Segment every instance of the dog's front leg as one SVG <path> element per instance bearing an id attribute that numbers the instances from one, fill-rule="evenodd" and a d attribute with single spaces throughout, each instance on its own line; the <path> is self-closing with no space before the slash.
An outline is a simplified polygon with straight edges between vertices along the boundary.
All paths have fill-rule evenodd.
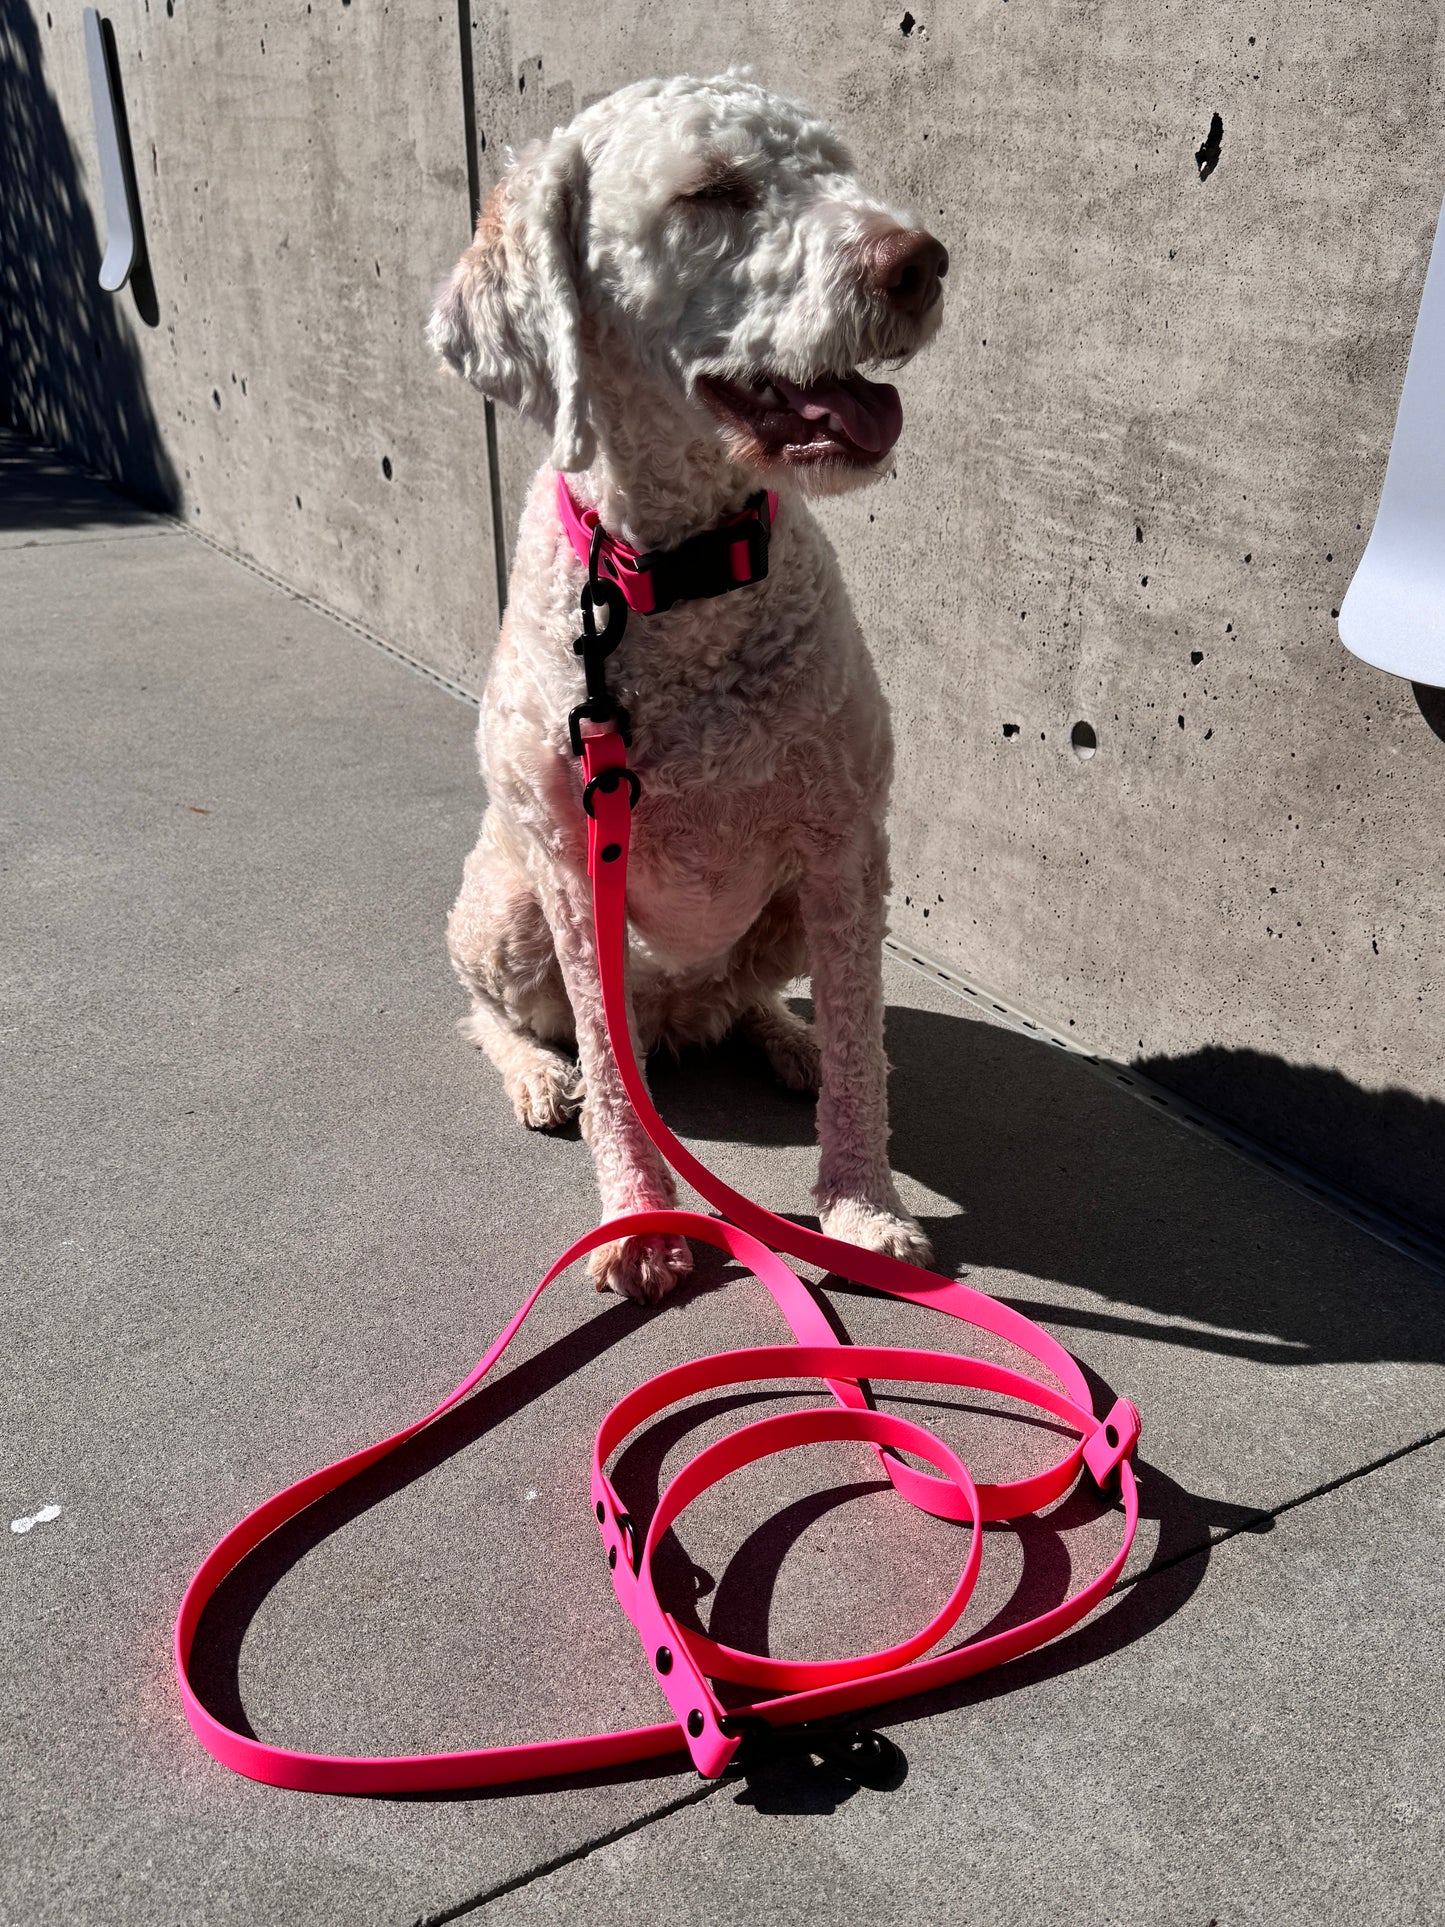
<path id="1" fill-rule="evenodd" d="M 608 1040 L 599 979 L 590 897 L 586 883 L 563 873 L 550 878 L 540 895 L 574 1017 L 579 1057 L 586 1088 L 581 1127 L 594 1159 L 605 1219 L 629 1212 L 671 1208 L 676 1199 L 671 1173 L 646 1134 L 626 1094 Z M 588 1263 L 598 1290 L 610 1290 L 645 1303 L 657 1302 L 693 1265 L 685 1238 L 656 1235 L 627 1238 L 596 1249 Z M 629 996 L 628 1019 L 634 1052 L 642 1064 Z"/>
<path id="2" fill-rule="evenodd" d="M 830 1235 L 922 1265 L 931 1263 L 931 1245 L 919 1224 L 903 1210 L 888 1162 L 887 1066 L 883 1036 L 882 946 L 887 875 L 887 841 L 881 826 L 861 822 L 852 841 L 831 850 L 809 869 L 801 894 L 821 1058 L 821 1079 L 817 1111 L 821 1166 L 814 1194 L 824 1230 Z"/>

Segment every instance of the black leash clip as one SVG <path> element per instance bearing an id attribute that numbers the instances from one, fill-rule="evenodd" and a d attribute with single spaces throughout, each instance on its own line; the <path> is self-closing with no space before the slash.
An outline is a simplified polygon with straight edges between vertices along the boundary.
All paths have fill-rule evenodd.
<path id="1" fill-rule="evenodd" d="M 583 742 L 580 725 L 584 720 L 600 723 L 613 722 L 626 745 L 631 746 L 630 720 L 625 709 L 613 699 L 606 685 L 604 662 L 619 646 L 626 626 L 627 606 L 618 584 L 599 575 L 598 564 L 603 531 L 599 523 L 593 534 L 589 558 L 588 580 L 583 589 L 580 601 L 583 633 L 573 642 L 574 651 L 583 661 L 587 692 L 586 699 L 570 711 L 568 720 L 571 745 L 574 755 L 582 756 Z M 604 626 L 598 631 L 597 609 L 604 611 Z"/>
<path id="2" fill-rule="evenodd" d="M 803 1724 L 791 1727 L 775 1726 L 760 1716 L 742 1711 L 724 1715 L 721 1724 L 724 1732 L 742 1739 L 727 1772 L 745 1777 L 790 1765 L 811 1767 L 816 1757 L 822 1769 L 877 1791 L 892 1791 L 907 1773 L 902 1754 L 886 1737 L 875 1731 Z"/>

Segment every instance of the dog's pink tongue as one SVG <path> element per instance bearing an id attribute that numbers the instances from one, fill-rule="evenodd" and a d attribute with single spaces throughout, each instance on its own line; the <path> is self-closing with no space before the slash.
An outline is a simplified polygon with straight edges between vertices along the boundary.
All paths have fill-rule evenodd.
<path id="1" fill-rule="evenodd" d="M 776 375 L 772 379 L 793 410 L 807 420 L 831 420 L 856 446 L 874 455 L 886 454 L 896 442 L 902 430 L 902 406 L 897 390 L 889 384 L 871 382 L 856 372 L 844 380 L 799 387 Z"/>

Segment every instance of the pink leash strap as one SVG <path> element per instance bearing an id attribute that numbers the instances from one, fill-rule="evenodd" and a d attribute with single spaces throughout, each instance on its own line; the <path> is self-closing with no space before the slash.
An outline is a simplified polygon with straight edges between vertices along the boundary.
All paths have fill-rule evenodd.
<path id="1" fill-rule="evenodd" d="M 687 1749 L 700 1773 L 711 1778 L 725 1771 L 748 1732 L 838 1716 L 950 1684 L 1027 1652 L 1075 1626 L 1104 1598 L 1124 1567 L 1138 1524 L 1137 1488 L 1131 1462 L 1139 1431 L 1138 1411 L 1123 1398 L 1100 1420 L 1078 1362 L 1040 1326 L 973 1288 L 782 1219 L 725 1185 L 680 1143 L 656 1113 L 630 1046 L 625 985 L 627 863 L 637 786 L 620 733 L 610 728 L 584 737 L 583 756 L 596 941 L 610 1043 L 629 1097 L 656 1147 L 725 1219 L 672 1209 L 608 1219 L 577 1240 L 552 1264 L 476 1368 L 434 1410 L 391 1436 L 303 1478 L 251 1511 L 208 1555 L 184 1595 L 175 1631 L 175 1660 L 182 1702 L 196 1738 L 221 1763 L 258 1781 L 298 1790 L 359 1794 L 436 1791 L 528 1781 L 618 1766 Z M 589 1491 L 613 1585 L 672 1717 L 653 1726 L 449 1753 L 387 1757 L 329 1756 L 270 1745 L 227 1727 L 202 1705 L 189 1682 L 190 1657 L 201 1615 L 223 1580 L 270 1533 L 416 1435 L 471 1392 L 497 1363 L 543 1291 L 576 1261 L 605 1242 L 654 1233 L 680 1233 L 713 1245 L 746 1265 L 773 1297 L 797 1342 L 697 1358 L 644 1382 L 612 1407 L 596 1434 Z M 879 1653 L 825 1660 L 783 1661 L 737 1651 L 681 1625 L 659 1601 L 652 1580 L 652 1558 L 663 1534 L 702 1492 L 745 1464 L 805 1444 L 840 1438 L 868 1443 L 901 1496 L 930 1513 L 969 1525 L 968 1548 L 955 1590 L 927 1626 Z M 1025 1516 L 1057 1500 L 1073 1485 L 1083 1466 L 1103 1489 L 1117 1473 L 1123 1509 L 1122 1543 L 1108 1564 L 1078 1592 L 1024 1624 L 933 1653 L 967 1607 L 982 1560 L 984 1523 Z M 870 1408 L 860 1380 L 957 1386 L 1000 1395 L 1060 1419 L 1077 1436 L 1049 1470 L 1009 1483 L 977 1486 L 958 1455 L 916 1422 Z M 672 1405 L 700 1391 L 801 1379 L 823 1380 L 835 1402 L 755 1420 L 701 1451 L 664 1489 L 641 1544 L 605 1468 L 628 1435 Z M 846 1344 L 836 1337 L 806 1285 L 779 1252 L 1007 1339 L 1055 1381 L 952 1352 Z M 725 1710 L 712 1688 L 719 1679 L 763 1690 L 743 1715 Z M 935 1468 L 924 1472 L 895 1455 L 907 1451 Z"/>

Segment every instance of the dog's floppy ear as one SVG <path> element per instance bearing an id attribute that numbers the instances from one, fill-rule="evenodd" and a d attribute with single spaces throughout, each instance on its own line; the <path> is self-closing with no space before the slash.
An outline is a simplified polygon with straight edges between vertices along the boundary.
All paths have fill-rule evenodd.
<path id="1" fill-rule="evenodd" d="M 427 334 L 435 351 L 484 393 L 541 423 L 554 435 L 550 461 L 560 470 L 578 470 L 589 466 L 596 449 L 583 370 L 578 282 L 580 236 L 584 220 L 585 169 L 580 144 L 559 132 L 547 143 L 533 143 L 512 164 L 482 210 L 473 241 L 438 296 Z"/>

